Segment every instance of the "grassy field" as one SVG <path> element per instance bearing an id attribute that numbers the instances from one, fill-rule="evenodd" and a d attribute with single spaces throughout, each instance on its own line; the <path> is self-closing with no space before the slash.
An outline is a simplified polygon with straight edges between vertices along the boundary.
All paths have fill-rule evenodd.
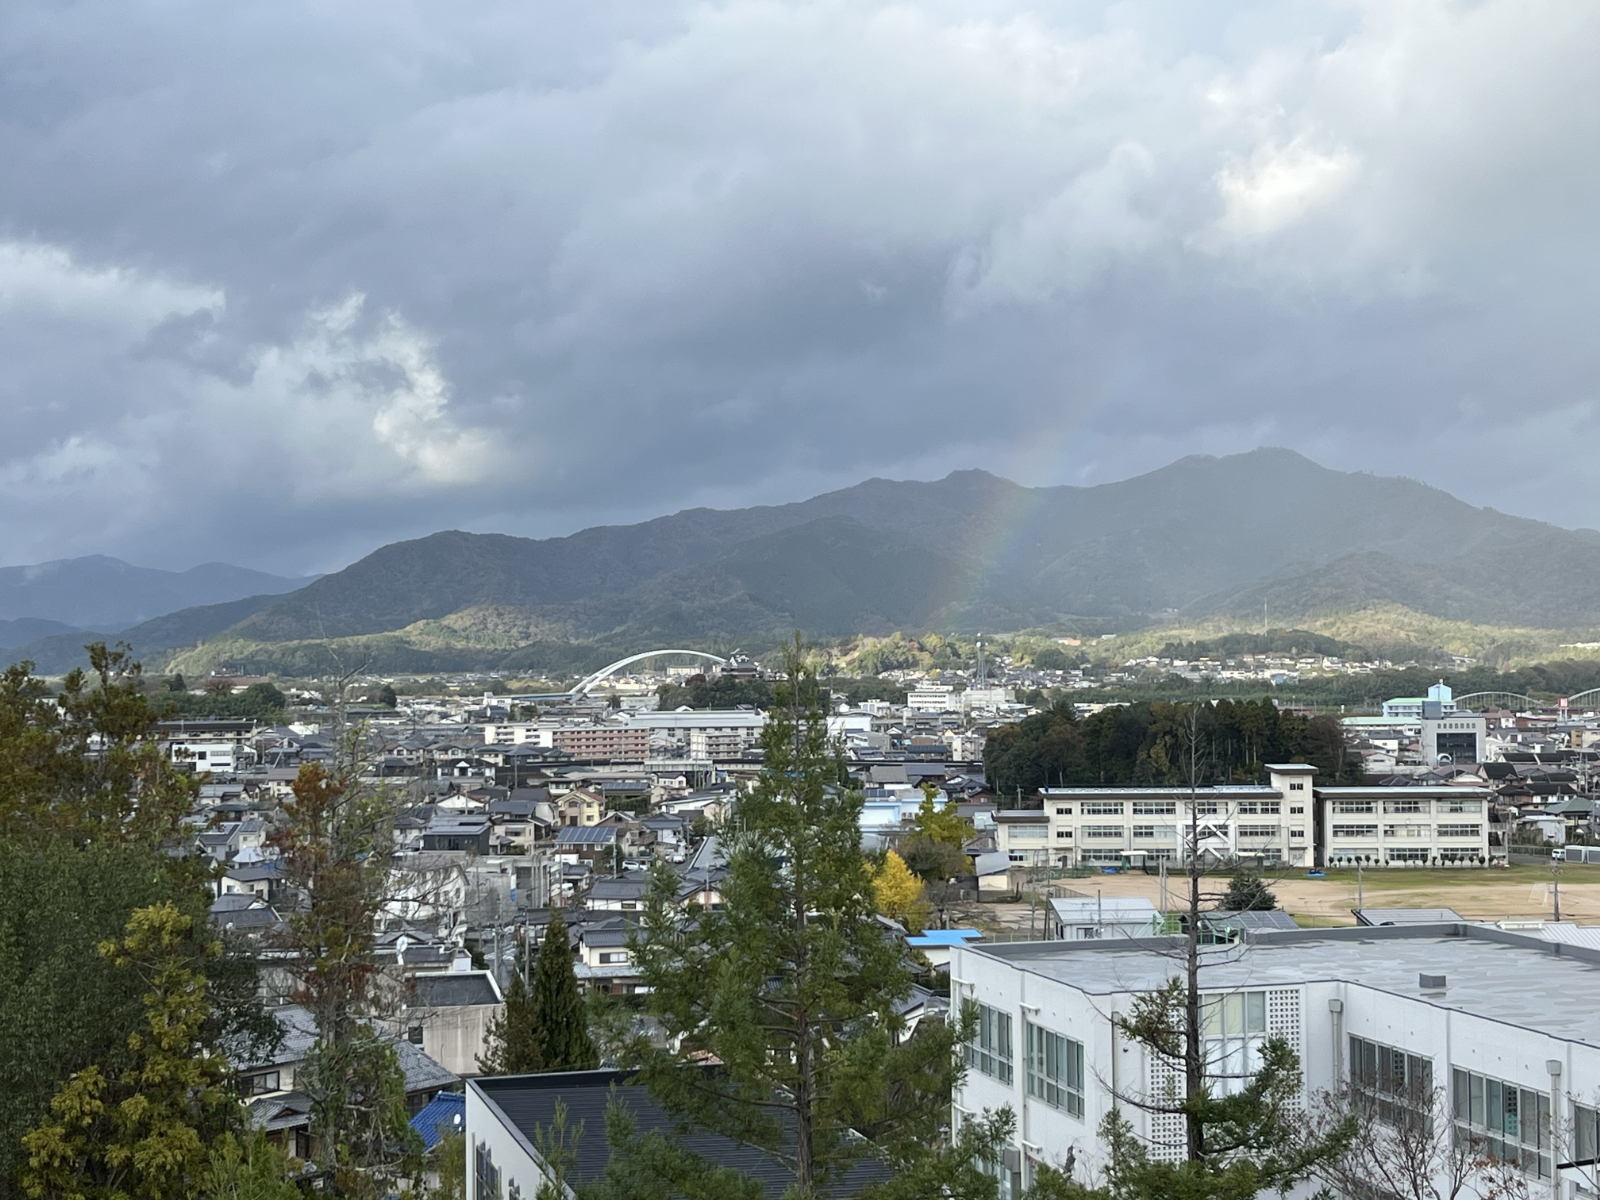
<path id="1" fill-rule="evenodd" d="M 1361 872 L 1366 890 L 1386 893 L 1456 889 L 1480 891 L 1488 887 L 1550 883 L 1553 877 L 1550 866 L 1517 864 L 1503 868 L 1374 868 Z M 1570 884 L 1600 884 L 1600 865 L 1561 864 L 1560 878 L 1563 886 Z M 1342 884 L 1354 889 L 1358 873 L 1353 869 L 1327 869 L 1326 885 Z M 1325 881 L 1309 880 L 1300 873 L 1283 877 L 1284 882 L 1302 880 L 1309 885 Z"/>

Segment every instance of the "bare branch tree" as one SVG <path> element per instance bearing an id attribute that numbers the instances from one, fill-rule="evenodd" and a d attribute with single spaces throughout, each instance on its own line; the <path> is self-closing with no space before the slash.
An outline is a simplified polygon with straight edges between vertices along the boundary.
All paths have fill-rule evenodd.
<path id="1" fill-rule="evenodd" d="M 1445 1089 L 1418 1085 L 1407 1086 L 1394 1095 L 1379 1095 L 1345 1084 L 1334 1090 L 1316 1093 L 1307 1111 L 1307 1129 L 1313 1135 L 1342 1121 L 1355 1123 L 1355 1134 L 1344 1154 L 1325 1163 L 1317 1173 L 1322 1181 L 1343 1195 L 1392 1197 L 1396 1200 L 1525 1200 L 1529 1195 L 1528 1181 L 1518 1165 L 1495 1158 L 1481 1141 L 1461 1136 L 1452 1122 Z"/>

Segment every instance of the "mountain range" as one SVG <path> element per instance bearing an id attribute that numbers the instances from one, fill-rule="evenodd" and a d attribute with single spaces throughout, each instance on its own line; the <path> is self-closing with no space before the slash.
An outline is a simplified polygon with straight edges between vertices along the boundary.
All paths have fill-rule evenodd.
<path id="1" fill-rule="evenodd" d="M 31 565 L 0 568 L 0 624 L 0 645 L 21 645 L 12 639 L 30 626 L 7 627 L 14 621 L 45 621 L 60 627 L 56 632 L 79 629 L 116 631 L 183 608 L 235 600 L 248 595 L 285 593 L 305 586 L 311 579 L 283 577 L 223 563 L 206 563 L 181 572 L 134 566 L 117 558 L 97 555 Z"/>
<path id="2" fill-rule="evenodd" d="M 191 669 L 221 661 L 257 669 L 326 670 L 329 646 L 382 670 L 530 669 L 656 645 L 767 645 L 798 628 L 817 637 L 932 629 L 1001 631 L 1074 622 L 1121 630 L 1164 620 L 1213 618 L 1259 624 L 1265 606 L 1274 623 L 1380 605 L 1396 605 L 1450 620 L 1560 628 L 1600 625 L 1600 532 L 1562 528 L 1473 506 L 1418 481 L 1330 470 L 1286 449 L 1262 449 L 1228 457 L 1191 456 L 1137 478 L 1091 487 L 1024 487 L 980 470 L 959 471 L 932 483 L 875 479 L 797 503 L 735 510 L 694 509 L 633 525 L 598 527 L 550 540 L 449 531 L 382 547 L 348 567 L 293 590 L 269 588 L 150 619 L 121 635 L 150 660 L 175 657 Z M 51 671 L 78 653 L 64 634 L 29 644 L 23 651 Z"/>

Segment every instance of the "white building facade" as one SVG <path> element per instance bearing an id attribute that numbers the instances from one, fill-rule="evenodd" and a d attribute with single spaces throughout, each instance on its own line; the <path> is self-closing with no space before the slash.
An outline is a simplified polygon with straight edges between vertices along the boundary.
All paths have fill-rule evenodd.
<path id="1" fill-rule="evenodd" d="M 1517 1163 L 1530 1195 L 1572 1199 L 1593 1195 L 1595 1168 L 1560 1165 L 1595 1155 L 1600 1119 L 1600 1034 L 1589 999 L 1600 984 L 1600 951 L 1570 947 L 1555 951 L 1539 938 L 1478 926 L 1444 925 L 1262 933 L 1235 947 L 1206 949 L 1201 977 L 1208 1071 L 1222 1092 L 1242 1086 L 1268 1037 L 1281 1037 L 1301 1056 L 1304 1102 L 1347 1085 L 1397 1101 L 1399 1079 L 1421 1085 L 1409 1095 L 1437 1095 L 1435 1118 L 1442 1138 L 1460 1138 Z M 960 946 L 951 951 L 952 997 L 978 1004 L 978 1035 L 968 1048 L 969 1071 L 953 1102 L 955 1122 L 1008 1105 L 1016 1116 L 1016 1133 L 1000 1167 L 1003 1196 L 1014 1196 L 1030 1182 L 1038 1164 L 1074 1162 L 1078 1179 L 1092 1178 L 1106 1166 L 1096 1126 L 1116 1104 L 1155 1158 L 1179 1159 L 1185 1152 L 1182 1116 L 1141 1109 L 1135 1100 L 1183 1095 L 1181 1069 L 1115 1029 L 1114 1018 L 1173 975 L 1176 938 Z"/>
<path id="2" fill-rule="evenodd" d="M 1255 859 L 1264 865 L 1310 866 L 1314 861 L 1313 766 L 1284 764 L 1269 768 L 1269 785 L 1197 788 L 1192 795 L 1188 788 L 1042 789 L 1043 809 L 1024 817 L 1007 812 L 997 814 L 1000 846 L 1013 861 L 1027 865 L 1083 866 L 1187 862 L 1193 833 L 1197 833 L 1200 855 L 1221 863 Z"/>
<path id="3" fill-rule="evenodd" d="M 1266 867 L 1485 865 L 1506 855 L 1504 840 L 1491 835 L 1488 789 L 1460 786 L 1314 787 L 1315 768 L 1304 764 L 1270 765 L 1268 785 L 1198 788 L 1192 793 L 1187 788 L 1041 789 L 1042 809 L 997 812 L 997 847 L 1014 864 L 1030 867 L 1148 866 L 1162 861 L 1185 865 L 1195 844 L 1202 860 L 1219 864 L 1252 863 Z"/>
<path id="4" fill-rule="evenodd" d="M 1448 786 L 1432 787 L 1409 786 L 1405 787 L 1347 787 L 1316 790 L 1324 839 L 1318 864 L 1334 866 L 1359 864 L 1376 866 L 1483 865 L 1506 856 L 1506 846 L 1491 844 L 1489 821 L 1490 792 L 1484 788 Z"/>

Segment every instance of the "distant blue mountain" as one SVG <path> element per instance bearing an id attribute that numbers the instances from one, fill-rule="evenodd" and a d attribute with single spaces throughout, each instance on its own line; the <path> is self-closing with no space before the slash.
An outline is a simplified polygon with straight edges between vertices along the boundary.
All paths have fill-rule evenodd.
<path id="1" fill-rule="evenodd" d="M 33 636 L 48 636 L 75 628 L 117 631 L 184 608 L 235 601 L 248 596 L 283 594 L 307 585 L 308 578 L 286 578 L 223 563 L 208 563 L 180 572 L 134 566 L 115 558 L 97 555 L 32 565 L 0 568 L 0 622 L 27 619 L 47 620 L 53 627 Z M 0 641 L 0 645 L 19 645 L 34 638 Z"/>
<path id="2" fill-rule="evenodd" d="M 0 619 L 0 649 L 14 648 L 39 639 L 60 635 L 69 635 L 76 632 L 75 627 L 60 621 L 29 617 L 13 619 Z"/>

